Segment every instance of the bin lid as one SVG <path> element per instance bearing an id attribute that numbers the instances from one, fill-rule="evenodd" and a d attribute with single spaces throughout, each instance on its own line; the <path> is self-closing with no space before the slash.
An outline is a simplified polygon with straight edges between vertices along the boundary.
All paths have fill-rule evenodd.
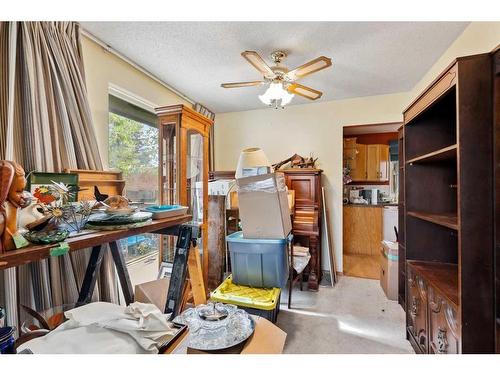
<path id="1" fill-rule="evenodd" d="M 284 244 L 286 243 L 288 239 L 287 238 L 283 239 L 255 239 L 245 238 L 243 237 L 243 233 L 244 232 L 240 231 L 227 236 L 226 239 L 229 242 L 249 243 L 270 244 Z"/>
<path id="2" fill-rule="evenodd" d="M 232 276 L 230 275 L 210 294 L 211 300 L 218 302 L 226 303 L 251 308 L 263 310 L 272 310 L 276 308 L 279 298 L 281 292 L 281 288 L 258 288 L 234 284 L 232 281 Z"/>
<path id="3" fill-rule="evenodd" d="M 396 242 L 386 240 L 382 240 L 384 241 L 381 241 L 382 245 L 385 248 L 389 250 L 398 250 L 398 243 Z"/>

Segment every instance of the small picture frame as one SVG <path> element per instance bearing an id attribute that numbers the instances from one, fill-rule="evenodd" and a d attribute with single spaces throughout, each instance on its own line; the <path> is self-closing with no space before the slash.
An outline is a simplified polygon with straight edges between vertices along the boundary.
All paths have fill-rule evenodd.
<path id="1" fill-rule="evenodd" d="M 78 184 L 78 175 L 73 173 L 57 173 L 33 172 L 29 174 L 27 181 L 27 190 L 42 203 L 47 204 L 55 203 L 57 198 L 52 195 L 50 191 L 50 186 L 54 185 L 54 182 L 66 184 L 69 187 L 71 194 L 69 202 L 77 202 Z"/>

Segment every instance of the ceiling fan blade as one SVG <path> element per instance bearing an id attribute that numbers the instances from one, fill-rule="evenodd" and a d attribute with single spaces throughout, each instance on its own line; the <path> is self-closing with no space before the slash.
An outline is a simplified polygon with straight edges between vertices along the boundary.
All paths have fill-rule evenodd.
<path id="1" fill-rule="evenodd" d="M 253 51 L 245 51 L 240 54 L 249 62 L 249 63 L 266 77 L 271 79 L 275 77 L 275 73 L 272 70 L 257 52 Z"/>
<path id="2" fill-rule="evenodd" d="M 324 56 L 321 56 L 300 66 L 292 70 L 285 74 L 285 80 L 293 81 L 301 78 L 328 67 L 332 65 L 331 59 Z"/>
<path id="3" fill-rule="evenodd" d="M 289 85 L 287 89 L 290 93 L 296 94 L 311 100 L 315 100 L 320 98 L 321 97 L 323 93 L 319 91 L 306 86 L 295 83 L 290 85 Z"/>
<path id="4" fill-rule="evenodd" d="M 226 88 L 233 88 L 244 87 L 257 86 L 261 85 L 265 83 L 264 81 L 251 81 L 247 82 L 243 82 L 225 83 L 221 84 L 221 87 Z"/>

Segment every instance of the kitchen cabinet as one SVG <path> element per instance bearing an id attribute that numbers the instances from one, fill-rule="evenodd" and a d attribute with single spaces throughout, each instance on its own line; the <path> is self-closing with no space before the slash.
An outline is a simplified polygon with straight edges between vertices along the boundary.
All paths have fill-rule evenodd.
<path id="1" fill-rule="evenodd" d="M 387 145 L 373 144 L 375 145 L 366 145 L 366 181 L 388 181 L 389 177 L 389 146 Z"/>
<path id="2" fill-rule="evenodd" d="M 350 165 L 351 170 L 350 174 L 351 178 L 355 181 L 360 181 L 366 179 L 367 171 L 367 158 L 366 154 L 367 150 L 367 145 L 361 144 L 355 144 L 355 156 Z"/>
<path id="3" fill-rule="evenodd" d="M 350 168 L 350 175 L 353 181 L 358 182 L 370 181 L 371 182 L 376 181 L 385 182 L 389 180 L 389 146 L 382 144 L 362 144 L 356 143 L 354 147 L 344 148 L 344 156 L 345 166 Z"/>

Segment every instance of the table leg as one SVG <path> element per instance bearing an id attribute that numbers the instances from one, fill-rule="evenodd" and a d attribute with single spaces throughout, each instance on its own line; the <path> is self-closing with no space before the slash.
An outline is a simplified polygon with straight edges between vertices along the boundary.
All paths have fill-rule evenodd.
<path id="1" fill-rule="evenodd" d="M 310 290 L 317 291 L 319 284 L 317 272 L 318 252 L 319 251 L 318 246 L 318 242 L 316 236 L 310 236 L 309 240 L 310 248 L 310 253 L 311 257 L 310 262 L 310 268 L 308 280 L 308 289 Z"/>
<path id="2" fill-rule="evenodd" d="M 101 244 L 92 248 L 91 254 L 84 278 L 82 286 L 80 290 L 79 297 L 76 305 L 79 306 L 89 303 L 91 299 L 95 286 L 101 263 L 102 263 L 104 252 Z"/>
<path id="3" fill-rule="evenodd" d="M 115 265 L 118 275 L 123 294 L 125 299 L 126 305 L 128 305 L 134 302 L 134 294 L 130 278 L 123 253 L 119 249 L 117 243 L 114 241 L 109 243 L 110 248 Z"/>

